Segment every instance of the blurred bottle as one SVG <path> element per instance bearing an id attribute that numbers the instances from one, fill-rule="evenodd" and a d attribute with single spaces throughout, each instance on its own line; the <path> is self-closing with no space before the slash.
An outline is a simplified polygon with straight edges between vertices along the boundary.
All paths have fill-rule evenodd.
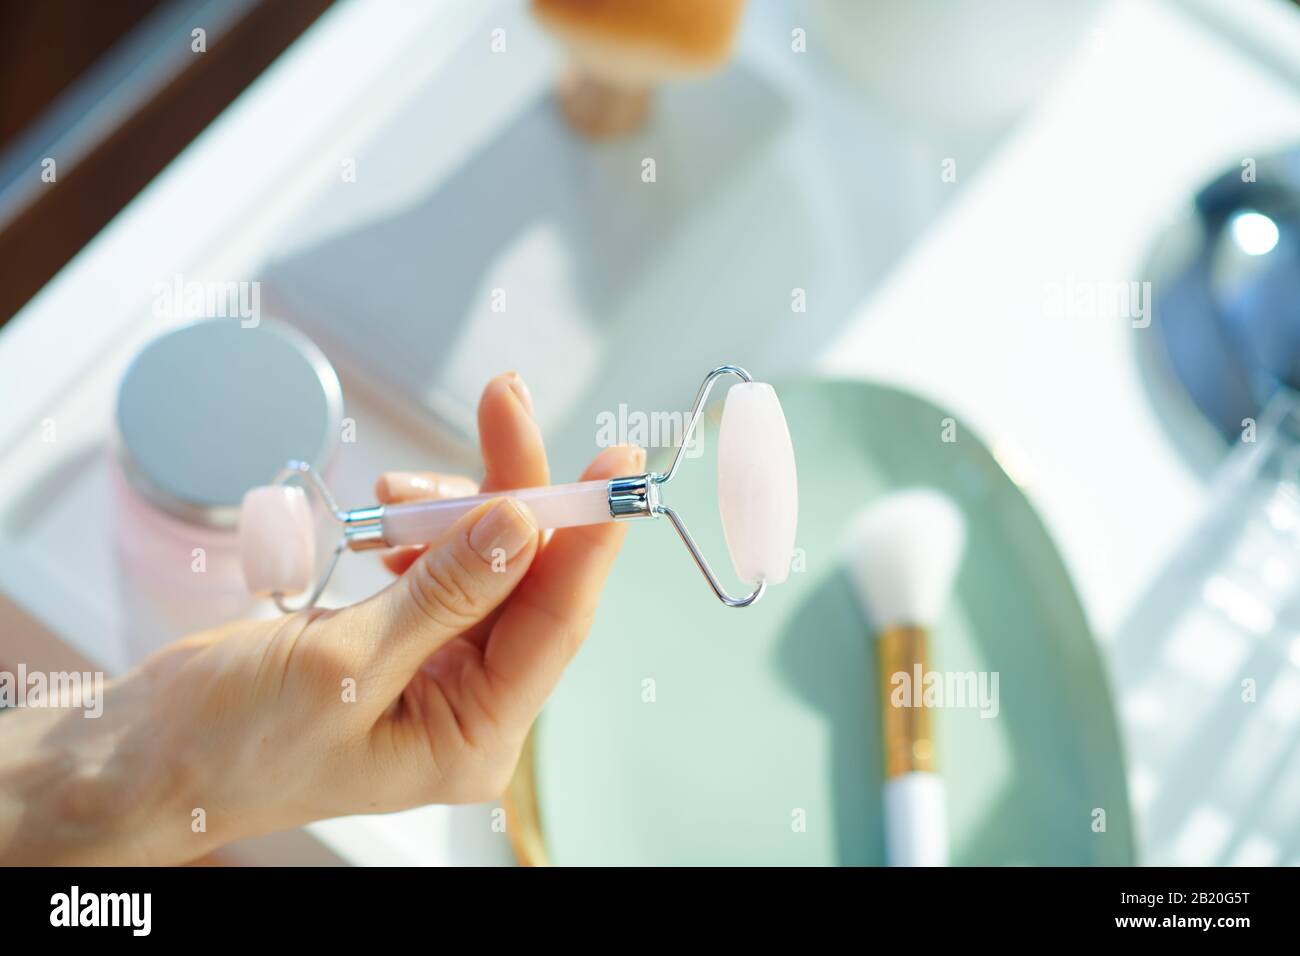
<path id="1" fill-rule="evenodd" d="M 559 82 L 557 97 L 567 121 L 577 132 L 596 140 L 632 134 L 646 122 L 653 89 L 666 81 L 709 72 L 722 66 L 728 58 L 745 0 L 533 0 L 533 14 L 568 50 L 571 64 Z"/>

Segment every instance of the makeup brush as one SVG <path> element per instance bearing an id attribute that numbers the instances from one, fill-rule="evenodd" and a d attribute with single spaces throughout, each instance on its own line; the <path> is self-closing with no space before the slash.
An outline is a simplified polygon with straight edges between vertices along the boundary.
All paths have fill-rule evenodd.
<path id="1" fill-rule="evenodd" d="M 847 557 L 857 592 L 877 638 L 884 764 L 883 800 L 887 859 L 890 866 L 944 866 L 948 859 L 946 813 L 942 780 L 936 770 L 930 709 L 924 707 L 923 680 L 928 668 L 927 653 L 928 633 L 948 602 L 965 546 L 965 525 L 959 510 L 947 497 L 932 489 L 914 488 L 886 495 L 861 512 L 851 527 Z"/>
<path id="2" fill-rule="evenodd" d="M 653 88 L 671 80 L 707 73 L 720 68 L 728 59 L 745 0 L 532 0 L 533 15 L 570 51 L 570 65 L 557 90 L 562 111 L 572 128 L 593 139 L 606 139 L 626 135 L 638 129 L 646 120 Z"/>

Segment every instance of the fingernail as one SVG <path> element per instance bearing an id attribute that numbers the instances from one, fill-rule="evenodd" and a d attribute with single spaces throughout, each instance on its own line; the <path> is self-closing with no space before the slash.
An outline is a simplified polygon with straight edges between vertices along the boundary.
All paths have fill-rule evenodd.
<path id="1" fill-rule="evenodd" d="M 477 485 L 471 480 L 458 476 L 440 476 L 436 478 L 416 473 L 400 472 L 390 472 L 383 475 L 388 499 L 402 499 L 414 496 L 433 498 L 450 498 L 470 496 L 476 494 L 478 490 Z"/>
<path id="2" fill-rule="evenodd" d="M 533 539 L 539 529 L 527 507 L 514 499 L 505 499 L 498 502 L 477 520 L 469 535 L 470 546 L 484 561 L 491 562 L 503 556 L 507 559 L 513 558 Z"/>
<path id="3" fill-rule="evenodd" d="M 645 468 L 647 457 L 646 449 L 640 446 L 632 446 L 632 456 L 633 470 L 640 471 Z"/>
<path id="4" fill-rule="evenodd" d="M 531 395 L 527 386 L 521 376 L 516 372 L 512 372 L 509 382 L 509 386 L 516 396 L 530 417 L 534 416 L 534 410 Z"/>
<path id="5" fill-rule="evenodd" d="M 441 476 L 433 484 L 433 493 L 439 498 L 452 498 L 472 496 L 479 493 L 479 486 L 475 481 L 461 476 Z"/>

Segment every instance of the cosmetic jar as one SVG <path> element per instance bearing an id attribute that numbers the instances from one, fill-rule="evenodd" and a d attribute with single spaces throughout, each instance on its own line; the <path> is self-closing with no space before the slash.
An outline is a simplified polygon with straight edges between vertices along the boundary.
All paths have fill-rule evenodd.
<path id="1" fill-rule="evenodd" d="M 115 467 L 117 544 L 123 567 L 123 591 L 133 609 L 132 624 L 170 639 L 185 630 L 214 624 L 249 608 L 240 566 L 237 529 L 240 502 L 247 489 L 269 482 L 291 458 L 301 460 L 326 473 L 339 440 L 343 414 L 342 389 L 333 367 L 309 339 L 285 324 L 268 318 L 246 328 L 238 318 L 202 320 L 170 330 L 147 344 L 128 366 L 119 388 L 116 415 Z"/>

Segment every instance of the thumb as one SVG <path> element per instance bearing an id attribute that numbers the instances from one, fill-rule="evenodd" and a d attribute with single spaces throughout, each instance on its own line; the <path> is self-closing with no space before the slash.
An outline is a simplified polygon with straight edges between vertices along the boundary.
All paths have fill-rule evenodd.
<path id="1" fill-rule="evenodd" d="M 404 685 L 433 651 L 488 616 L 508 596 L 529 568 L 538 546 L 538 526 L 529 508 L 517 499 L 499 498 L 482 504 L 459 519 L 442 540 L 429 548 L 400 578 L 368 603 L 368 611 L 380 615 L 371 632 L 378 637 L 370 645 L 380 671 L 399 675 Z"/>

